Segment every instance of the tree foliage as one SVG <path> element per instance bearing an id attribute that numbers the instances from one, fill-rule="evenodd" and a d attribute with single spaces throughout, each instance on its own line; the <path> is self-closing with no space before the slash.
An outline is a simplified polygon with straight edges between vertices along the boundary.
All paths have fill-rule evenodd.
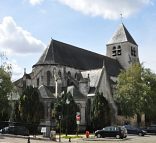
<path id="1" fill-rule="evenodd" d="M 8 120 L 10 115 L 10 108 L 8 98 L 7 94 L 8 95 L 11 91 L 13 86 L 11 80 L 10 75 L 5 71 L 3 70 L 5 69 L 0 68 L 0 120 Z"/>
<path id="2" fill-rule="evenodd" d="M 123 70 L 118 77 L 118 81 L 117 86 L 115 97 L 117 103 L 118 103 L 120 110 L 121 108 L 121 113 L 125 116 L 134 116 L 132 115 L 137 114 L 139 115 L 143 113 L 150 113 L 151 115 L 153 108 L 156 113 L 155 107 L 156 103 L 155 87 L 156 89 L 156 77 L 149 69 L 145 69 L 142 65 L 136 64 L 132 65 L 128 70 Z"/>
<path id="3" fill-rule="evenodd" d="M 26 87 L 26 88 L 23 92 L 20 98 L 20 109 L 19 107 L 20 114 L 20 118 L 21 122 L 22 122 L 29 128 L 30 132 L 34 133 L 37 129 L 38 124 L 40 123 L 40 119 L 43 118 L 44 114 L 44 108 L 42 103 L 40 102 L 39 97 L 39 96 L 37 88 L 33 88 L 32 86 L 28 86 L 30 87 Z M 16 108 L 16 113 L 18 113 L 18 110 L 16 106 L 15 110 Z M 19 115 L 17 114 L 18 119 L 19 119 Z"/>
<path id="4" fill-rule="evenodd" d="M 76 112 L 80 111 L 79 110 L 79 109 L 72 96 L 70 93 L 64 92 L 64 94 L 60 97 L 58 97 L 57 101 L 54 105 L 55 118 L 56 116 L 58 123 L 59 121 L 59 115 L 61 115 L 61 121 L 62 129 L 65 133 L 67 127 L 68 132 L 72 132 L 76 130 Z M 70 103 L 68 104 L 66 103 L 67 99 L 68 99 Z"/>
<path id="5" fill-rule="evenodd" d="M 149 122 L 153 121 L 156 122 L 156 74 L 151 72 L 151 70 L 149 69 L 145 69 L 142 75 L 143 75 L 143 79 L 145 84 L 147 85 L 149 90 L 148 91 L 146 95 L 145 94 L 144 99 L 143 110 L 147 118 L 146 118 L 148 121 Z"/>
<path id="6" fill-rule="evenodd" d="M 108 103 L 108 102 L 105 98 L 102 93 L 97 93 L 94 98 L 93 101 L 92 109 L 91 114 L 92 121 L 94 130 L 104 128 L 102 127 L 106 127 L 105 126 L 110 124 L 110 109 Z"/>

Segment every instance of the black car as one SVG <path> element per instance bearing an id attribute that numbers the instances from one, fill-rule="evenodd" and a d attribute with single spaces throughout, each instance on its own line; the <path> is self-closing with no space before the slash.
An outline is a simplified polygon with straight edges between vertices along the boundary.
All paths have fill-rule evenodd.
<path id="1" fill-rule="evenodd" d="M 0 130 L 0 133 L 5 134 L 10 134 L 19 135 L 28 136 L 29 134 L 29 130 L 26 128 L 22 126 L 10 126 L 6 127 Z"/>
<path id="2" fill-rule="evenodd" d="M 151 125 L 143 130 L 147 131 L 147 133 L 152 134 L 156 134 L 156 125 Z"/>
<path id="3" fill-rule="evenodd" d="M 144 130 L 136 127 L 134 127 L 130 125 L 124 125 L 127 130 L 127 133 L 130 134 L 135 134 L 141 136 L 147 135 L 145 134 L 148 133 Z"/>
<path id="4" fill-rule="evenodd" d="M 95 131 L 95 136 L 99 138 L 104 137 L 102 138 L 107 137 L 112 137 L 121 138 L 122 139 L 127 137 L 127 131 L 125 127 L 123 126 L 109 126 L 104 128 L 101 130 L 99 130 Z"/>

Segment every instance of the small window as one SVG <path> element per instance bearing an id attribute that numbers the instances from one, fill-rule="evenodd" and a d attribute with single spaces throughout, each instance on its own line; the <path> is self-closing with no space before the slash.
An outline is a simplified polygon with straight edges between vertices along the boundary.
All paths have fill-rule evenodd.
<path id="1" fill-rule="evenodd" d="M 131 47 L 131 54 L 132 56 L 136 56 L 136 52 L 135 47 Z"/>
<path id="2" fill-rule="evenodd" d="M 136 50 L 134 48 L 134 56 L 136 56 Z"/>
<path id="3" fill-rule="evenodd" d="M 118 56 L 116 55 L 120 56 L 121 54 L 121 46 L 119 45 L 116 49 L 115 45 L 112 49 L 112 56 Z"/>
<path id="4" fill-rule="evenodd" d="M 37 88 L 39 85 L 39 78 L 37 78 Z"/>
<path id="5" fill-rule="evenodd" d="M 51 72 L 49 71 L 47 71 L 47 86 L 50 86 L 51 76 Z"/>
<path id="6" fill-rule="evenodd" d="M 56 68 L 54 66 L 53 71 L 53 76 L 56 75 Z"/>
<path id="7" fill-rule="evenodd" d="M 112 50 L 112 56 L 116 56 L 116 47 L 114 46 Z"/>
<path id="8" fill-rule="evenodd" d="M 114 45 L 113 50 L 116 50 L 116 47 Z"/>
<path id="9" fill-rule="evenodd" d="M 78 76 L 76 72 L 75 74 L 75 78 L 76 80 Z"/>
<path id="10" fill-rule="evenodd" d="M 117 51 L 117 55 L 121 55 L 121 46 L 119 44 Z"/>
<path id="11" fill-rule="evenodd" d="M 62 75 L 60 69 L 58 72 L 58 76 L 61 77 Z"/>
<path id="12" fill-rule="evenodd" d="M 67 76 L 71 76 L 71 72 L 69 70 L 67 74 L 69 75 Z"/>

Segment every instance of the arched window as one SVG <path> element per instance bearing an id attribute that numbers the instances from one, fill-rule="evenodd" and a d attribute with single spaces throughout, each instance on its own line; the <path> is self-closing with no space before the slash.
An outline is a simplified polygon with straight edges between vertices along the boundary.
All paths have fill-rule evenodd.
<path id="1" fill-rule="evenodd" d="M 58 76 L 61 78 L 62 75 L 60 69 L 58 72 Z"/>
<path id="2" fill-rule="evenodd" d="M 116 56 L 116 48 L 115 45 L 112 49 L 112 56 Z"/>
<path id="3" fill-rule="evenodd" d="M 69 70 L 67 73 L 67 84 L 68 86 L 71 85 L 71 81 L 70 80 L 71 74 Z"/>
<path id="4" fill-rule="evenodd" d="M 71 72 L 69 70 L 67 74 L 69 75 L 67 76 L 71 76 Z"/>
<path id="5" fill-rule="evenodd" d="M 54 66 L 53 71 L 53 77 L 55 75 L 56 77 L 56 68 Z"/>
<path id="6" fill-rule="evenodd" d="M 38 88 L 40 83 L 39 82 L 39 78 L 37 78 L 37 86 Z"/>
<path id="7" fill-rule="evenodd" d="M 117 49 L 117 55 L 121 55 L 121 46 L 119 45 Z"/>
<path id="8" fill-rule="evenodd" d="M 136 52 L 135 47 L 131 47 L 131 54 L 132 56 L 136 56 Z"/>
<path id="9" fill-rule="evenodd" d="M 49 71 L 47 71 L 47 86 L 50 86 L 51 76 L 51 72 Z"/>
<path id="10" fill-rule="evenodd" d="M 75 74 L 75 79 L 77 79 L 78 78 L 77 71 Z"/>

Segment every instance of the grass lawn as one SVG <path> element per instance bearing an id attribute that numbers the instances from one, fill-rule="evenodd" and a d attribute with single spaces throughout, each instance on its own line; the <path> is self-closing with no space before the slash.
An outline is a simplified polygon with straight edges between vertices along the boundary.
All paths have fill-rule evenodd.
<path id="1" fill-rule="evenodd" d="M 78 135 L 66 135 L 68 136 L 64 135 L 61 135 L 61 137 L 67 139 L 72 138 L 70 139 L 74 138 L 72 139 L 77 138 L 83 138 L 83 136 L 81 135 L 76 136 Z"/>

